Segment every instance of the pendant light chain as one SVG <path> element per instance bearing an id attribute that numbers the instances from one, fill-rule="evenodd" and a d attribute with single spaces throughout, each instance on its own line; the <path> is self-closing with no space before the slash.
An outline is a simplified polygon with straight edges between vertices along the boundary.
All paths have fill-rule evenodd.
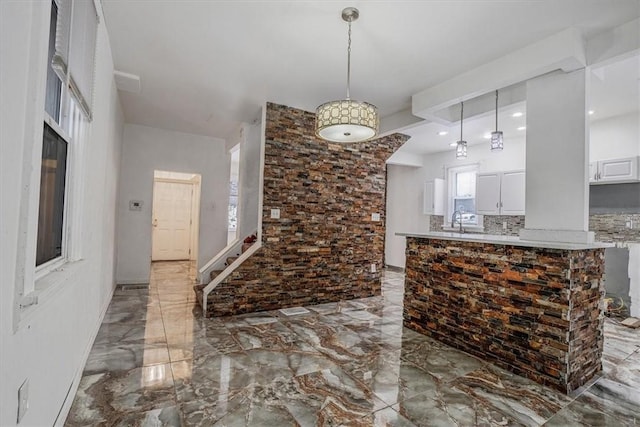
<path id="1" fill-rule="evenodd" d="M 348 55 L 347 68 L 347 100 L 350 100 L 350 70 L 351 42 L 351 24 L 352 20 L 350 19 L 349 18 L 348 25 L 348 47 L 347 51 Z"/>

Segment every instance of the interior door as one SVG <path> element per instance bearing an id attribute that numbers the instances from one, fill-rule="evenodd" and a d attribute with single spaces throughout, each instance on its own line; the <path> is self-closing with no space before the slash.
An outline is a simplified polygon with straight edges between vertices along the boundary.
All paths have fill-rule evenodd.
<path id="1" fill-rule="evenodd" d="M 152 261 L 169 260 L 188 260 L 190 256 L 191 222 L 191 217 L 193 190 L 193 185 L 189 183 L 159 181 L 154 181 L 153 208 L 152 257 Z"/>

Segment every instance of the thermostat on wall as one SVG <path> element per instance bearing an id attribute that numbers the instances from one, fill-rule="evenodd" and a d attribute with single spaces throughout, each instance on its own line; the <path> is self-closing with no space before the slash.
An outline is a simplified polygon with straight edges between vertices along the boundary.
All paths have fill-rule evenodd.
<path id="1" fill-rule="evenodd" d="M 129 203 L 129 210 L 132 211 L 141 211 L 142 209 L 143 201 L 139 200 L 130 200 Z"/>

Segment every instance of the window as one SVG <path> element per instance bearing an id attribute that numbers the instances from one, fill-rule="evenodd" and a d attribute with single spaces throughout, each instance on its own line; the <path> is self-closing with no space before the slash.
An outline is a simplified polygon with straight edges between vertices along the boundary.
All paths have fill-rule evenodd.
<path id="1" fill-rule="evenodd" d="M 45 102 L 44 109 L 45 115 L 42 145 L 38 224 L 36 243 L 36 264 L 41 274 L 45 274 L 68 257 L 66 236 L 67 220 L 65 216 L 69 204 L 67 187 L 69 183 L 68 174 L 72 168 L 67 162 L 82 141 L 87 121 L 91 119 L 91 111 L 93 91 L 93 77 L 97 23 L 97 15 L 92 1 L 52 0 L 49 32 Z"/>
<path id="2" fill-rule="evenodd" d="M 67 157 L 67 142 L 53 130 L 51 126 L 45 123 L 44 130 L 40 186 L 40 199 L 38 221 L 38 231 L 36 259 L 37 266 L 56 258 L 62 256 L 64 207 Z"/>
<path id="3" fill-rule="evenodd" d="M 468 166 L 454 167 L 448 169 L 449 193 L 448 202 L 448 217 L 445 219 L 446 225 L 450 225 L 454 215 L 457 215 L 453 225 L 459 224 L 460 217 L 463 225 L 479 225 L 479 217 L 476 213 L 476 206 L 475 199 L 477 168 L 476 164 Z"/>

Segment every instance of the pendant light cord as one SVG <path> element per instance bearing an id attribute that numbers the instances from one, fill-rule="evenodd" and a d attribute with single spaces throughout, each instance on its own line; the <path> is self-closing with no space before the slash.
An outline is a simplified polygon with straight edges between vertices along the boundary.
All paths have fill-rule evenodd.
<path id="1" fill-rule="evenodd" d="M 464 104 L 465 103 L 461 102 L 461 118 L 460 135 L 460 141 L 463 141 L 463 116 Z"/>
<path id="2" fill-rule="evenodd" d="M 496 112 L 495 123 L 496 121 L 495 131 L 498 132 L 498 90 L 496 90 L 495 104 L 496 106 L 495 110 Z"/>
<path id="3" fill-rule="evenodd" d="M 350 100 L 350 67 L 351 45 L 351 18 L 348 22 L 348 47 L 347 51 L 348 55 L 347 68 L 347 100 Z"/>

